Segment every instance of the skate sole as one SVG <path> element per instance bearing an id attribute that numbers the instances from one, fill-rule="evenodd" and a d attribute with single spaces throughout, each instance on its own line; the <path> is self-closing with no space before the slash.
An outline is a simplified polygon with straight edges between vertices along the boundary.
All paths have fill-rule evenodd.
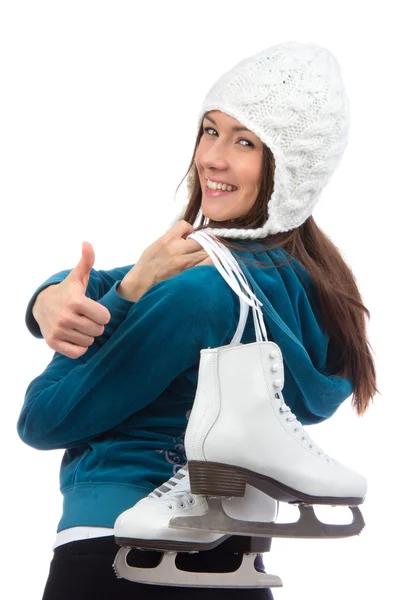
<path id="1" fill-rule="evenodd" d="M 363 503 L 365 498 L 353 497 L 315 496 L 307 494 L 290 487 L 267 476 L 256 473 L 244 468 L 220 463 L 201 461 L 188 461 L 188 467 L 192 494 L 215 498 L 244 497 L 246 484 L 251 485 L 270 496 L 276 500 L 291 503 L 303 502 L 309 504 L 334 505 L 355 506 Z"/>
<path id="2" fill-rule="evenodd" d="M 223 535 L 221 538 L 213 542 L 208 543 L 188 542 L 157 539 L 159 540 L 149 540 L 137 538 L 115 537 L 116 544 L 123 547 L 138 548 L 136 549 L 163 551 L 170 552 L 196 552 L 206 550 L 211 550 L 219 545 L 231 536 L 229 535 Z"/>
<path id="3" fill-rule="evenodd" d="M 119 537 L 115 537 L 116 544 L 120 546 L 148 550 L 155 550 L 177 552 L 195 552 L 205 550 L 210 550 L 218 546 L 224 551 L 232 553 L 265 553 L 270 551 L 272 539 L 269 537 L 263 537 L 239 536 L 228 534 L 230 535 L 224 535 L 214 542 L 210 543 L 186 542 L 167 540 L 150 540 L 135 538 Z"/>

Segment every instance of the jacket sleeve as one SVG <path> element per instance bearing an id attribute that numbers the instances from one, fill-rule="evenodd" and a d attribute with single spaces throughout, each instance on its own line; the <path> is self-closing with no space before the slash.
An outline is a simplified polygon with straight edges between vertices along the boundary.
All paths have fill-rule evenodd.
<path id="1" fill-rule="evenodd" d="M 18 434 L 25 443 L 38 449 L 71 448 L 113 428 L 157 398 L 179 374 L 200 361 L 200 349 L 222 346 L 231 330 L 234 311 L 233 297 L 229 286 L 219 283 L 219 290 L 214 290 L 218 282 L 214 277 L 210 282 L 181 274 L 151 287 L 135 304 L 123 298 L 116 292 L 117 282 L 99 302 L 108 308 L 112 316 L 102 336 L 97 337 L 86 353 L 77 359 L 71 359 L 56 352 L 48 367 L 29 384 L 17 426 Z"/>
<path id="2" fill-rule="evenodd" d="M 86 296 L 94 300 L 99 300 L 102 296 L 108 292 L 117 280 L 122 280 L 127 273 L 135 264 L 123 267 L 119 267 L 109 270 L 99 270 L 91 269 L 88 285 L 86 292 Z M 36 290 L 30 300 L 26 309 L 25 320 L 26 325 L 30 333 L 35 337 L 39 339 L 44 339 L 39 326 L 33 315 L 32 310 L 39 293 L 51 285 L 60 283 L 68 276 L 72 269 L 68 269 L 55 274 L 50 277 L 42 284 Z"/>

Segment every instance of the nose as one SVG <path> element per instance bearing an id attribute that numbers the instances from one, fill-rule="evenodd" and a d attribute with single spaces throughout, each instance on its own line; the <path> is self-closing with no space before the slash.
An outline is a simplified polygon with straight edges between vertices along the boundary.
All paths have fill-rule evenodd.
<path id="1" fill-rule="evenodd" d="M 221 144 L 215 143 L 212 146 L 202 152 L 200 159 L 203 166 L 205 170 L 212 169 L 221 170 L 225 170 L 229 167 L 229 163 L 227 153 L 225 148 Z"/>

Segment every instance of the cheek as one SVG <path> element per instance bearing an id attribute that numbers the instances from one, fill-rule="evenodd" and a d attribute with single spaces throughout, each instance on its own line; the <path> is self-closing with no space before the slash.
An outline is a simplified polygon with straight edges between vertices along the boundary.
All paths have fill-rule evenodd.
<path id="1" fill-rule="evenodd" d="M 262 166 L 263 165 L 259 164 L 254 167 L 254 165 L 251 174 L 251 182 L 253 189 L 256 194 L 259 190 L 261 185 L 262 173 Z"/>
<path id="2" fill-rule="evenodd" d="M 249 196 L 257 195 L 260 188 L 261 180 L 261 174 L 259 169 L 255 170 L 254 167 L 251 170 L 249 169 L 246 174 L 246 178 L 247 182 L 246 186 L 246 190 Z"/>

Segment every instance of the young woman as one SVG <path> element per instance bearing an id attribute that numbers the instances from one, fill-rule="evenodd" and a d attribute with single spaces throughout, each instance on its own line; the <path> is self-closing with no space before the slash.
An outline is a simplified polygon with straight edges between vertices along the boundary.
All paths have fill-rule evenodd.
<path id="1" fill-rule="evenodd" d="M 38 449 L 65 448 L 60 477 L 64 504 L 44 599 L 129 597 L 170 598 L 272 598 L 271 590 L 178 588 L 135 583 L 115 577 L 111 566 L 118 548 L 114 543 L 113 526 L 117 517 L 177 473 L 186 461 L 182 439 L 196 391 L 200 349 L 219 347 L 231 342 L 239 319 L 239 301 L 198 242 L 186 237 L 196 229 L 210 231 L 233 252 L 262 306 L 269 339 L 279 345 L 285 361 L 284 397 L 288 406 L 303 424 L 314 424 L 329 418 L 351 394 L 354 408 L 362 416 L 376 391 L 375 371 L 366 333 L 365 315 L 370 315 L 364 306 L 354 278 L 335 246 L 316 224 L 311 214 L 322 190 L 338 164 L 346 144 L 350 110 L 337 63 L 330 52 L 316 45 L 291 42 L 275 46 L 243 61 L 219 79 L 207 95 L 200 114 L 199 129 L 189 170 L 189 200 L 184 212 L 170 230 L 145 250 L 136 264 L 107 271 L 94 271 L 94 253 L 90 244 L 84 244 L 78 266 L 52 276 L 36 290 L 27 308 L 26 321 L 31 334 L 44 339 L 57 352 L 45 370 L 29 384 L 17 428 L 22 441 Z M 236 569 L 238 556 L 223 544 L 193 556 L 187 568 L 198 571 Z M 135 551 L 135 564 L 151 565 L 155 553 Z M 244 344 L 254 341 L 253 319 L 248 319 L 242 340 Z"/>

